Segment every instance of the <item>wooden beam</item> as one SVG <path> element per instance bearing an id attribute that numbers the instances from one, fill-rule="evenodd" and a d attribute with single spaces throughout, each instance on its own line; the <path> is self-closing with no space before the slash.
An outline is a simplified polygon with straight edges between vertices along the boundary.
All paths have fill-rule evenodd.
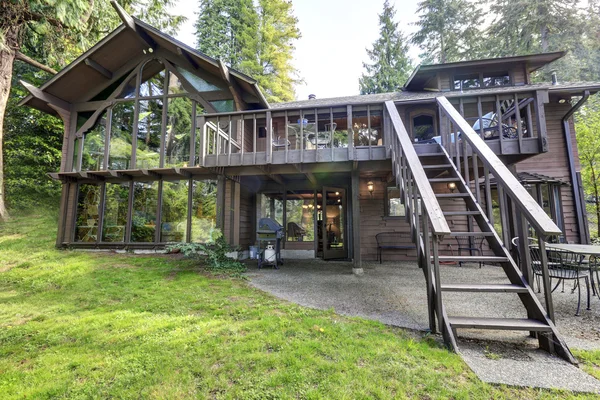
<path id="1" fill-rule="evenodd" d="M 351 176 L 351 195 L 352 213 L 351 211 L 352 219 L 352 235 L 353 239 L 352 243 L 353 253 L 353 273 L 357 275 L 362 275 L 363 273 L 361 255 L 360 225 L 360 210 L 359 187 L 359 170 L 353 170 Z"/>
<path id="2" fill-rule="evenodd" d="M 189 64 L 195 69 L 197 69 L 200 67 L 197 63 L 189 53 L 189 52 L 184 49 L 180 48 L 182 47 L 177 47 L 176 52 L 177 50 L 177 54 L 186 59 Z"/>
<path id="3" fill-rule="evenodd" d="M 148 33 L 136 24 L 134 18 L 127 13 L 119 4 L 116 0 L 111 0 L 111 4 L 119 16 L 125 26 L 130 30 L 135 33 L 142 43 L 152 49 L 156 49 L 157 44 L 148 34 Z"/>
<path id="4" fill-rule="evenodd" d="M 90 67 L 108 79 L 112 79 L 113 75 L 112 72 L 105 68 L 103 66 L 87 57 L 84 62 L 88 67 Z"/>
<path id="5" fill-rule="evenodd" d="M 242 111 L 247 109 L 247 106 L 242 97 L 241 92 L 239 88 L 231 78 L 228 67 L 224 63 L 220 58 L 218 61 L 221 74 L 222 78 L 227 82 L 229 89 L 233 97 L 236 107 L 236 111 Z"/>
<path id="6" fill-rule="evenodd" d="M 64 100 L 45 92 L 31 84 L 20 79 L 20 82 L 32 96 L 44 102 L 69 112 L 71 112 L 73 105 L 70 103 Z"/>

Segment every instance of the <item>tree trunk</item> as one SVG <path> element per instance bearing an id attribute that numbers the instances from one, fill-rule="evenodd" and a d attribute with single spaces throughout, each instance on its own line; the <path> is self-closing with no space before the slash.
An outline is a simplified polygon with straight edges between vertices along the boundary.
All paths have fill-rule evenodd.
<path id="1" fill-rule="evenodd" d="M 0 221 L 6 220 L 8 215 L 5 203 L 5 194 L 3 154 L 3 128 L 4 118 L 10 92 L 13 72 L 13 65 L 15 57 L 15 53 L 14 48 L 17 48 L 18 38 L 18 31 L 19 27 L 15 26 L 8 29 L 5 34 L 5 47 L 0 50 Z"/>

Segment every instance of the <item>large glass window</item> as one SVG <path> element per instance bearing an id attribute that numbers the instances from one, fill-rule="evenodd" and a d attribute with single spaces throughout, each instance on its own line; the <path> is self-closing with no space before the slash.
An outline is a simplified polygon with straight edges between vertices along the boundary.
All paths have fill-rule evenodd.
<path id="1" fill-rule="evenodd" d="M 189 184 L 187 180 L 173 182 L 163 181 L 162 192 L 161 227 L 160 242 L 183 242 L 187 240 L 187 219 Z"/>
<path id="2" fill-rule="evenodd" d="M 96 125 L 89 131 L 85 134 L 84 141 L 81 170 L 84 171 L 93 171 L 105 169 L 104 154 L 105 149 L 106 127 L 106 113 L 103 113 L 98 119 Z"/>
<path id="3" fill-rule="evenodd" d="M 314 192 L 312 191 L 300 191 L 288 192 L 286 199 L 286 241 L 292 241 L 307 242 L 314 241 L 314 216 L 316 211 L 314 197 Z"/>
<path id="4" fill-rule="evenodd" d="M 101 187 L 98 185 L 83 184 L 79 186 L 76 223 L 75 236 L 75 242 L 96 242 L 98 237 L 99 210 Z"/>
<path id="5" fill-rule="evenodd" d="M 137 143 L 136 160 L 136 167 L 146 169 L 159 167 L 160 155 L 162 119 L 163 105 L 162 99 L 155 99 L 151 100 L 140 100 L 139 105 Z"/>
<path id="6" fill-rule="evenodd" d="M 403 203 L 399 188 L 395 186 L 391 187 L 387 187 L 387 191 L 385 200 L 386 202 L 386 216 L 393 217 L 405 217 L 405 207 Z"/>
<path id="7" fill-rule="evenodd" d="M 129 192 L 129 183 L 118 184 L 106 183 L 105 190 L 105 207 L 103 221 L 102 242 L 125 242 L 125 236 L 127 220 Z"/>
<path id="8" fill-rule="evenodd" d="M 178 97 L 168 99 L 167 116 L 167 124 L 165 132 L 165 156 L 164 167 L 180 167 L 185 165 L 189 162 L 190 152 L 190 141 L 192 125 L 192 101 L 186 97 Z"/>
<path id="9" fill-rule="evenodd" d="M 140 86 L 139 96 L 144 97 L 161 96 L 164 92 L 165 72 L 164 65 L 160 61 L 155 59 L 144 65 L 142 71 L 142 82 Z"/>
<path id="10" fill-rule="evenodd" d="M 134 189 L 133 208 L 131 235 L 131 242 L 154 242 L 156 223 L 158 184 L 157 182 L 133 182 Z"/>
<path id="11" fill-rule="evenodd" d="M 204 181 L 193 181 L 192 204 L 192 222 L 191 241 L 194 242 L 206 243 L 211 241 L 216 225 L 216 209 L 217 187 L 217 181 L 206 180 Z"/>
<path id="12" fill-rule="evenodd" d="M 273 193 L 264 193 L 260 195 L 260 218 L 269 218 L 273 219 L 283 226 L 283 193 L 275 192 Z"/>
<path id="13" fill-rule="evenodd" d="M 118 102 L 113 107 L 111 113 L 111 132 L 109 156 L 109 169 L 116 170 L 131 169 L 132 139 L 134 112 L 134 101 Z"/>

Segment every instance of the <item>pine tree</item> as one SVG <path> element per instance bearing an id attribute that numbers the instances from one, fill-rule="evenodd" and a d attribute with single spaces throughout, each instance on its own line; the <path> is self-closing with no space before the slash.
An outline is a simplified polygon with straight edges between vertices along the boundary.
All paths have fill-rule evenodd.
<path id="1" fill-rule="evenodd" d="M 478 58 L 480 55 L 481 33 L 479 28 L 482 22 L 482 15 L 481 11 L 474 2 L 466 0 L 422 0 L 418 4 L 419 21 L 414 24 L 420 29 L 411 37 L 411 42 L 419 47 L 424 52 L 420 55 L 424 63 L 445 63 Z"/>
<path id="2" fill-rule="evenodd" d="M 398 28 L 398 23 L 394 22 L 395 10 L 393 6 L 389 4 L 388 0 L 385 0 L 382 14 L 379 15 L 380 32 L 380 36 L 373 44 L 373 48 L 366 51 L 373 64 L 363 63 L 363 67 L 366 71 L 359 80 L 360 94 L 380 93 L 398 91 L 406 81 L 411 71 L 412 67 L 411 61 L 408 55 L 408 46 L 402 33 Z"/>
<path id="3" fill-rule="evenodd" d="M 578 14 L 577 0 L 484 0 L 489 4 L 490 10 L 495 17 L 487 31 L 487 37 L 490 41 L 489 55 L 494 57 L 510 56 L 535 53 L 544 53 L 568 46 L 581 34 L 580 29 L 581 25 L 575 21 Z"/>
<path id="4" fill-rule="evenodd" d="M 255 4 L 250 0 L 202 0 L 198 19 L 196 24 L 197 48 L 212 57 L 221 59 L 231 66 L 255 78 L 269 101 L 274 102 L 294 100 L 294 85 L 297 72 L 292 64 L 294 43 L 301 35 L 297 27 L 297 19 L 293 14 L 292 3 L 288 0 L 260 0 Z"/>
<path id="5" fill-rule="evenodd" d="M 239 69 L 245 58 L 245 51 L 255 47 L 255 39 L 258 28 L 258 18 L 252 0 L 201 0 L 199 15 L 196 24 L 196 45 L 199 50 L 208 55 L 222 60 L 233 68 Z"/>

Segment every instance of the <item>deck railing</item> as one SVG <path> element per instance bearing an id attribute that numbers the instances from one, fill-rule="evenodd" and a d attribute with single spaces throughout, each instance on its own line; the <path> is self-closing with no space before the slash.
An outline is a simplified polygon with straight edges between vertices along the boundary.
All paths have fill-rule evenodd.
<path id="1" fill-rule="evenodd" d="M 407 218 L 410 224 L 412 238 L 417 247 L 418 262 L 425 275 L 427 288 L 428 300 L 429 320 L 431 331 L 436 332 L 435 316 L 437 316 L 441 331 L 446 338 L 450 327 L 442 325 L 448 320 L 445 316 L 441 301 L 441 292 L 439 272 L 439 244 L 445 235 L 449 235 L 451 231 L 447 223 L 440 205 L 426 175 L 425 171 L 415 150 L 411 139 L 403 124 L 395 105 L 391 100 L 385 103 L 384 114 L 386 130 L 385 135 L 391 155 L 393 172 L 404 203 Z M 437 267 L 432 269 L 432 262 Z"/>
<path id="2" fill-rule="evenodd" d="M 282 164 L 290 164 L 339 161 L 385 159 L 382 110 L 381 104 L 370 105 L 285 109 L 277 109 L 261 111 L 250 111 L 202 115 L 197 118 L 194 165 L 209 167 L 239 165 Z"/>
<path id="3" fill-rule="evenodd" d="M 554 311 L 551 294 L 551 289 L 548 271 L 548 263 L 544 247 L 545 242 L 550 236 L 561 235 L 562 232 L 536 201 L 466 120 L 462 116 L 460 112 L 449 102 L 447 98 L 442 96 L 437 98 L 441 118 L 446 117 L 450 128 L 450 132 L 457 132 L 459 139 L 455 141 L 449 140 L 449 137 L 442 138 L 442 145 L 446 152 L 451 155 L 456 168 L 461 174 L 467 184 L 472 186 L 472 191 L 478 204 L 485 202 L 487 216 L 493 226 L 494 221 L 491 192 L 490 175 L 494 178 L 497 186 L 502 230 L 502 239 L 505 249 L 510 249 L 511 243 L 510 233 L 508 228 L 512 223 L 518 233 L 522 276 L 527 280 L 527 284 L 531 284 L 533 279 L 527 238 L 529 234 L 529 226 L 535 231 L 539 239 L 540 250 L 543 256 L 542 265 L 546 310 L 550 319 L 554 321 Z M 513 211 L 509 211 L 509 200 Z M 481 168 L 484 176 L 479 176 Z M 484 186 L 484 193 L 479 189 Z"/>
<path id="4" fill-rule="evenodd" d="M 547 151 L 547 139 L 543 100 L 543 96 L 537 92 L 526 91 L 507 94 L 462 96 L 450 99 L 455 107 L 478 135 L 498 154 L 529 154 Z M 455 147 L 447 147 L 448 152 L 453 158 L 460 149 L 454 137 L 456 133 L 440 117 L 440 122 L 442 141 L 454 143 Z"/>

